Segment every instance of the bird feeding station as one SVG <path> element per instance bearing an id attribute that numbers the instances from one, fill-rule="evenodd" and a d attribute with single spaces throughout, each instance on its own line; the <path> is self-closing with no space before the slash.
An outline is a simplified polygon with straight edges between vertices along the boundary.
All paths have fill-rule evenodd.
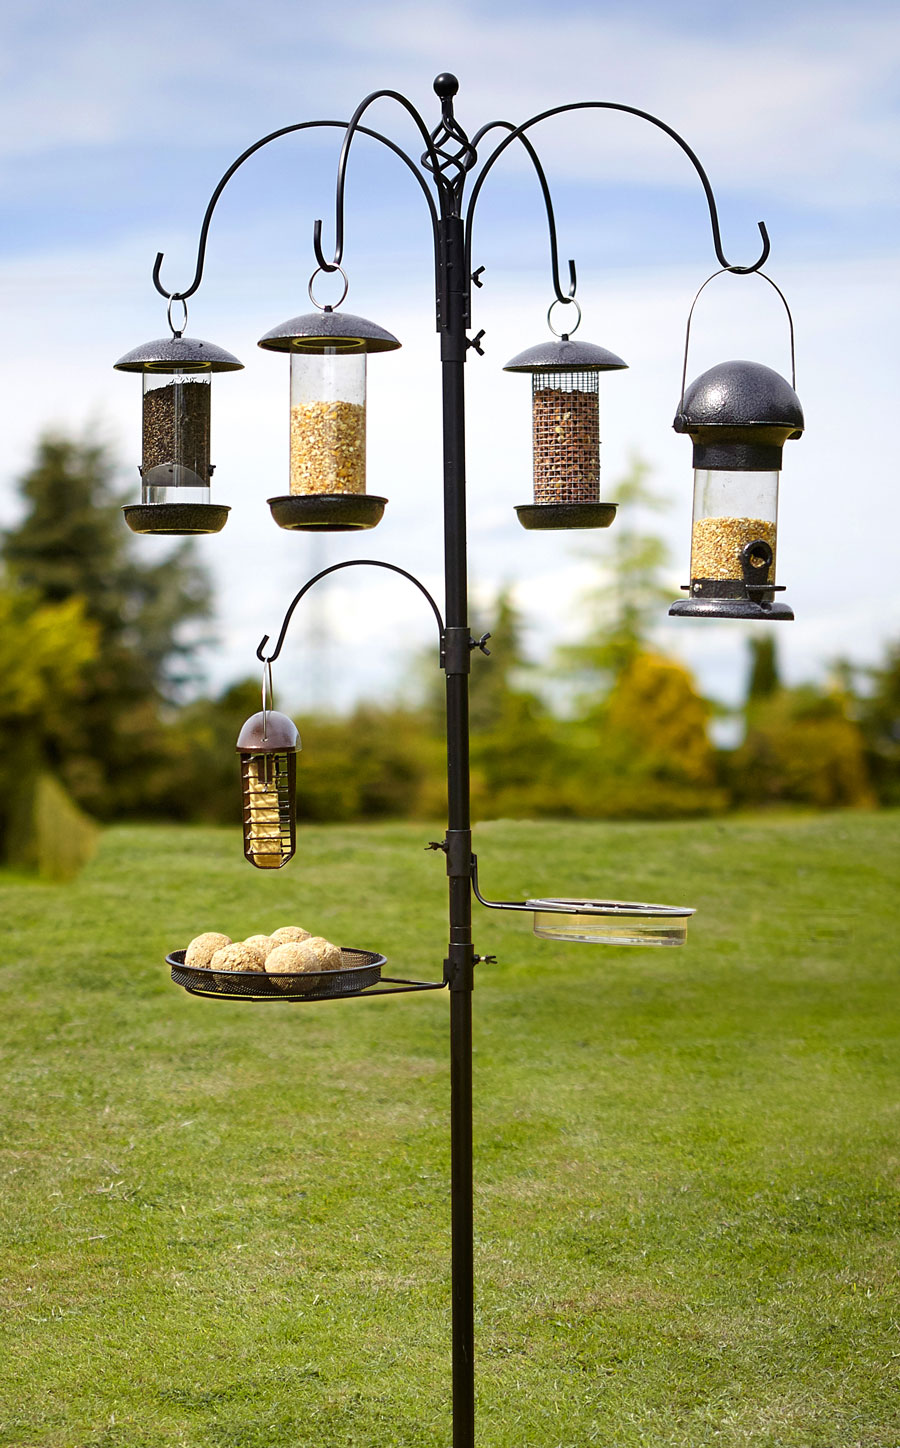
<path id="1" fill-rule="evenodd" d="M 291 355 L 290 492 L 269 499 L 279 526 L 295 531 L 365 529 L 378 522 L 386 500 L 365 494 L 365 365 L 369 352 L 388 351 L 400 345 L 389 331 L 341 310 L 348 286 L 343 264 L 345 186 L 349 150 L 360 135 L 388 149 L 412 175 L 425 201 L 434 244 L 436 327 L 439 335 L 443 403 L 444 612 L 422 582 L 397 564 L 371 558 L 334 563 L 305 582 L 289 604 L 273 649 L 266 634 L 256 651 L 264 670 L 263 708 L 243 725 L 237 747 L 241 760 L 245 857 L 258 869 L 282 868 L 294 853 L 297 753 L 301 745 L 293 722 L 271 709 L 271 673 L 297 605 L 321 579 L 349 566 L 388 569 L 414 586 L 431 610 L 437 632 L 436 662 L 446 677 L 447 831 L 426 847 L 443 856 L 448 885 L 448 942 L 439 979 L 412 980 L 386 975 L 384 955 L 363 946 L 339 946 L 318 937 L 220 945 L 228 939 L 210 931 L 167 957 L 173 980 L 192 995 L 218 1000 L 298 1003 L 447 990 L 450 1060 L 450 1230 L 451 1242 L 453 1448 L 475 1448 L 472 1003 L 477 970 L 496 958 L 475 953 L 472 902 L 529 916 L 539 941 L 659 947 L 683 946 L 692 909 L 568 893 L 497 902 L 481 894 L 470 819 L 468 680 L 474 659 L 487 652 L 487 636 L 473 638 L 468 621 L 464 376 L 470 351 L 482 357 L 483 330 L 471 336 L 473 287 L 481 287 L 482 267 L 472 268 L 474 210 L 483 185 L 511 145 L 523 148 L 544 196 L 554 303 L 572 309 L 570 330 L 517 355 L 506 370 L 532 373 L 534 501 L 516 509 L 527 529 L 610 526 L 616 506 L 600 499 L 600 373 L 625 368 L 617 354 L 572 338 L 579 316 L 574 262 L 569 263 L 570 285 L 565 293 L 559 278 L 556 220 L 543 167 L 529 134 L 536 125 L 571 111 L 616 109 L 644 120 L 672 139 L 693 164 L 705 194 L 719 266 L 737 275 L 759 273 L 771 250 L 765 226 L 760 222 L 761 254 L 751 265 L 731 265 L 723 253 L 714 193 L 698 157 L 666 122 L 638 109 L 600 100 L 561 105 L 519 124 L 493 120 L 469 137 L 453 112 L 459 82 L 446 72 L 434 81 L 441 120 L 431 129 L 406 96 L 379 90 L 364 99 L 348 122 L 303 121 L 254 142 L 227 170 L 206 207 L 193 282 L 184 291 L 168 292 L 161 282 L 161 253 L 152 274 L 157 291 L 170 303 L 185 302 L 201 284 L 211 217 L 230 177 L 257 151 L 289 133 L 323 126 L 343 131 L 335 195 L 335 249 L 330 257 L 323 248 L 321 221 L 314 222 L 313 251 L 317 267 L 309 289 L 316 311 L 276 326 L 260 340 L 262 348 Z M 781 444 L 803 426 L 793 388 L 758 364 L 728 364 L 687 389 L 683 377 L 677 426 L 691 434 L 696 451 L 695 525 L 731 516 L 753 523 L 720 579 L 704 557 L 699 527 L 690 599 L 671 610 L 700 616 L 774 617 L 774 512 Z M 174 441 L 162 459 L 144 449 L 144 488 L 197 486 L 202 494 L 183 501 L 168 494 L 143 497 L 142 531 L 214 531 L 166 526 L 162 508 L 211 508 L 204 489 L 211 471 L 203 459 L 192 468 Z M 182 405 L 201 350 L 208 372 L 241 366 L 230 356 L 176 335 L 125 357 L 120 370 L 165 371 Z M 390 138 L 361 123 L 374 102 L 390 99 L 412 119 L 425 149 L 418 162 Z M 342 277 L 343 291 L 336 305 L 320 305 L 311 287 L 321 272 Z M 172 468 L 168 483 L 153 474 L 157 465 Z M 695 591 L 693 584 L 717 584 L 716 592 Z M 199 522 L 196 513 L 173 520 Z"/>

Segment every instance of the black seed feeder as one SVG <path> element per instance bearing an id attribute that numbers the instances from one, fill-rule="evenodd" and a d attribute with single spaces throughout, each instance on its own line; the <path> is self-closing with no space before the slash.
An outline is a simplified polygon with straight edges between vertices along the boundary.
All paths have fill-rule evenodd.
<path id="1" fill-rule="evenodd" d="M 290 494 L 268 499 L 273 519 L 287 530 L 330 532 L 353 531 L 371 528 L 381 520 L 387 499 L 366 494 L 366 372 L 367 354 L 398 349 L 401 344 L 391 333 L 363 318 L 325 306 L 318 312 L 295 317 L 270 330 L 257 344 L 263 349 L 290 353 Z M 310 298 L 315 301 L 310 282 Z"/>
<path id="2" fill-rule="evenodd" d="M 566 333 L 557 341 L 546 341 L 516 355 L 502 370 L 532 374 L 533 468 L 533 503 L 515 508 L 521 525 L 527 529 L 572 529 L 609 527 L 615 516 L 616 504 L 600 501 L 599 377 L 602 372 L 625 369 L 627 365 L 619 356 L 597 345 L 572 340 Z"/>
<path id="3" fill-rule="evenodd" d="M 670 615 L 748 619 L 793 620 L 793 609 L 773 597 L 782 588 L 775 584 L 778 494 L 784 442 L 802 435 L 804 421 L 800 401 L 790 384 L 769 366 L 745 361 L 731 361 L 708 370 L 687 388 L 673 428 L 689 434 L 693 443 L 694 488 L 689 598 L 671 604 Z"/>
<path id="4" fill-rule="evenodd" d="M 192 535 L 220 532 L 231 509 L 211 502 L 210 485 L 214 469 L 210 462 L 211 381 L 212 373 L 242 370 L 243 364 L 229 352 L 210 343 L 174 332 L 173 337 L 156 340 L 134 349 L 114 364 L 117 370 L 143 374 L 141 503 L 123 508 L 128 527 L 139 534 Z"/>
<path id="5" fill-rule="evenodd" d="M 236 745 L 241 761 L 244 856 L 259 869 L 279 869 L 293 857 L 296 847 L 296 755 L 302 746 L 297 728 L 290 717 L 266 707 L 266 687 L 264 682 L 262 710 L 249 718 L 242 727 Z M 269 694 L 271 700 L 271 676 L 267 667 Z"/>

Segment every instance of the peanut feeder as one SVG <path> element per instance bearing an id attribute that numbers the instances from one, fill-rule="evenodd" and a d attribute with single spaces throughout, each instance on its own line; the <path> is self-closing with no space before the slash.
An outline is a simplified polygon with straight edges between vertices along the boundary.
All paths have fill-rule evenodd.
<path id="1" fill-rule="evenodd" d="M 617 505 L 600 501 L 599 375 L 604 372 L 628 367 L 620 357 L 604 348 L 586 342 L 572 341 L 566 332 L 556 341 L 547 341 L 516 355 L 503 370 L 532 374 L 533 503 L 515 508 L 521 525 L 528 529 L 565 529 L 607 527 L 613 522 Z"/>

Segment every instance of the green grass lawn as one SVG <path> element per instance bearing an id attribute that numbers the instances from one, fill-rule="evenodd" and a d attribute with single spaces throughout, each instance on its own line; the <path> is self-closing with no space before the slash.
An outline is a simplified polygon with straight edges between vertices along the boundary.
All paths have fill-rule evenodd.
<path id="1" fill-rule="evenodd" d="M 484 892 L 498 897 L 581 892 L 696 905 L 687 949 L 661 951 L 551 944 L 532 937 L 528 918 L 476 910 L 476 948 L 500 961 L 478 969 L 475 1034 L 478 1441 L 485 1448 L 739 1448 L 896 1448 L 900 1443 L 898 1257 L 898 813 L 659 825 L 492 823 L 476 831 Z M 162 956 L 206 928 L 241 935 L 298 922 L 345 944 L 384 950 L 392 970 L 438 979 L 446 940 L 444 857 L 422 851 L 433 830 L 404 825 L 300 829 L 297 860 L 275 876 L 249 868 L 234 830 L 114 828 L 80 881 L 56 888 L 2 875 L 2 1207 L 0 1444 L 40 1448 L 445 1448 L 449 1443 L 448 1001 L 444 993 L 349 1002 L 242 1004 L 192 999 L 170 984 Z"/>

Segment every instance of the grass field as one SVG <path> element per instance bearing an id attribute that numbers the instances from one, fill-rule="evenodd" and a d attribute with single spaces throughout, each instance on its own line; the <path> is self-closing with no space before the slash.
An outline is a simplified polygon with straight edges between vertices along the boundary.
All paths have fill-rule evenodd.
<path id="1" fill-rule="evenodd" d="M 697 905 L 687 950 L 628 950 L 535 941 L 526 918 L 477 911 L 476 948 L 500 961 L 480 968 L 475 1008 L 478 1441 L 485 1448 L 876 1448 L 900 1446 L 898 1256 L 898 879 L 900 815 L 840 815 L 655 826 L 492 822 L 477 831 L 483 890 L 500 898 L 581 891 Z M 446 939 L 444 857 L 423 853 L 429 830 L 406 825 L 300 830 L 298 858 L 275 877 L 248 867 L 233 830 L 114 828 L 80 881 L 61 888 L 0 876 L 5 942 L 2 970 L 2 1341 L 0 1443 L 21 1448 L 443 1448 L 450 1443 L 447 995 L 311 1004 L 202 1002 L 171 986 L 162 956 L 206 928 L 238 936 L 298 922 L 348 944 L 384 950 L 393 969 L 438 978 Z"/>

